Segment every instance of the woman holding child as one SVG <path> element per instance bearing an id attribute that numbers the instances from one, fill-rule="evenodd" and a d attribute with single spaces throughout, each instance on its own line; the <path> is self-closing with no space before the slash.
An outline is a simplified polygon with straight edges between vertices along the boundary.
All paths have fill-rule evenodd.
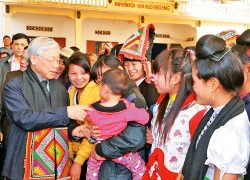
<path id="1" fill-rule="evenodd" d="M 146 142 L 145 133 L 146 135 L 146 129 L 144 125 L 134 122 L 129 122 L 127 126 L 121 133 L 116 136 L 103 140 L 95 146 L 93 150 L 92 155 L 96 160 L 105 160 L 101 165 L 98 179 L 104 179 L 102 180 L 110 179 L 114 179 L 125 180 L 132 179 L 132 173 L 123 165 L 104 159 L 111 159 L 123 156 L 129 152 L 138 152 L 144 160 L 144 156 L 143 148 Z M 115 68 L 122 68 L 122 64 L 116 56 L 109 55 L 105 55 L 98 59 L 93 68 L 93 77 L 99 84 L 103 74 L 110 69 Z M 146 103 L 143 97 L 137 87 L 135 83 L 131 80 L 129 80 L 128 85 L 128 89 L 126 93 L 121 97 L 127 100 L 134 103 L 137 108 L 146 108 Z M 101 131 L 96 128 L 98 127 L 93 127 L 93 133 L 101 135 Z M 95 135 L 95 138 L 100 138 L 99 137 Z"/>

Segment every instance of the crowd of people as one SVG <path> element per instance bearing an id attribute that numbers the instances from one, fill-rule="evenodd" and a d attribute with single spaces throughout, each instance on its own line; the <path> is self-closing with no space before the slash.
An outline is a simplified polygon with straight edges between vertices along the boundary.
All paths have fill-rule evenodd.
<path id="1" fill-rule="evenodd" d="M 1 179 L 11 180 L 30 179 L 48 179 L 126 180 L 130 179 L 141 180 L 157 179 L 176 180 L 219 180 L 226 179 L 235 180 L 250 179 L 250 168 L 249 164 L 250 146 L 250 29 L 246 30 L 238 37 L 234 46 L 229 48 L 223 39 L 217 36 L 209 34 L 202 36 L 197 42 L 195 47 L 171 47 L 162 51 L 155 59 L 151 58 L 155 29 L 153 23 L 141 28 L 121 45 L 98 55 L 81 53 L 78 47 L 60 48 L 57 42 L 47 37 L 38 37 L 30 41 L 27 35 L 20 33 L 13 35 L 12 39 L 8 36 L 3 37 L 4 47 L 0 48 L 1 57 L 0 62 L 1 119 L 0 124 L 0 163 Z"/>

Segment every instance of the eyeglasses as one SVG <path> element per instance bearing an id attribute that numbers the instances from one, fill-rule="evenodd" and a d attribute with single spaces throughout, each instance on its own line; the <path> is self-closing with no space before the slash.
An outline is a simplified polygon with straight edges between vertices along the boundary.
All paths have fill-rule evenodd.
<path id="1" fill-rule="evenodd" d="M 49 62 L 49 64 L 53 66 L 54 64 L 55 66 L 55 62 L 58 66 L 59 65 L 63 62 L 62 61 L 61 59 L 50 59 L 46 58 L 43 56 L 39 55 L 39 57 L 42 57 L 44 59 L 48 62 Z"/>

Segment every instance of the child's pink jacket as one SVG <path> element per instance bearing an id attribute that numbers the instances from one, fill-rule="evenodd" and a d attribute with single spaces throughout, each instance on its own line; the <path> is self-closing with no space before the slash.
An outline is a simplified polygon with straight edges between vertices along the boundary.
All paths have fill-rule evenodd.
<path id="1" fill-rule="evenodd" d="M 101 131 L 101 139 L 106 139 L 122 132 L 126 127 L 128 122 L 130 121 L 134 121 L 144 125 L 145 124 L 149 121 L 149 115 L 147 111 L 145 109 L 141 108 L 136 108 L 134 104 L 124 99 L 122 99 L 118 104 L 113 107 L 105 107 L 100 105 L 101 101 L 99 101 L 90 105 L 90 107 L 95 111 L 89 111 L 87 117 L 87 118 L 90 122 L 96 126 L 98 126 Z"/>

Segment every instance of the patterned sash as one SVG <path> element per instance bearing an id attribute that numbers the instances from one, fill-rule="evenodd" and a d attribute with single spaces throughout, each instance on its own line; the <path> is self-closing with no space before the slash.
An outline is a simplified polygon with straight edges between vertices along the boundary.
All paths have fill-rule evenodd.
<path id="1" fill-rule="evenodd" d="M 69 179 L 70 165 L 69 153 L 68 148 L 68 139 L 67 128 L 50 128 L 28 133 L 26 148 L 26 152 L 24 166 L 25 170 L 24 177 L 25 180 L 35 180 L 39 179 L 40 180 Z"/>

